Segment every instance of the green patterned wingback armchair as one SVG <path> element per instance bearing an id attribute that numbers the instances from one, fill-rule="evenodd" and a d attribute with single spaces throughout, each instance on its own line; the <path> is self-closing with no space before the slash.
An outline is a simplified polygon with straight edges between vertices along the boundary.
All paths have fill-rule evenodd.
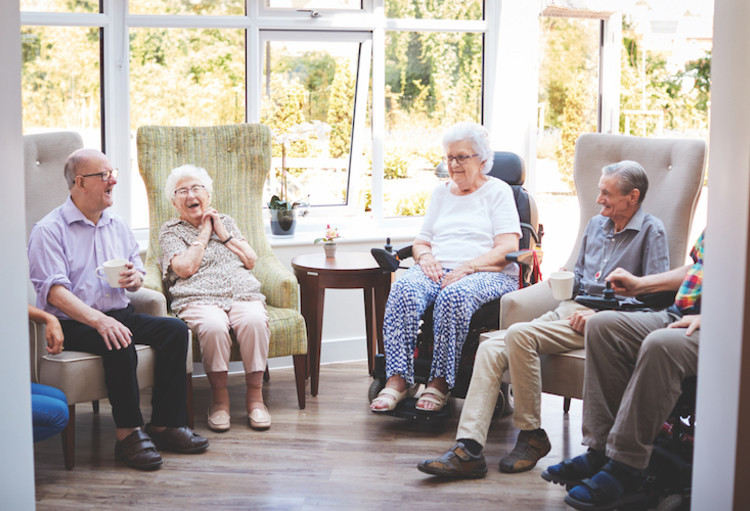
<path id="1" fill-rule="evenodd" d="M 269 358 L 293 355 L 299 407 L 304 409 L 307 354 L 307 343 L 305 322 L 298 310 L 298 286 L 296 278 L 276 257 L 267 240 L 262 219 L 262 189 L 270 168 L 271 156 L 271 133 L 267 126 L 260 124 L 239 124 L 234 125 L 203 127 L 182 127 L 142 126 L 137 131 L 138 166 L 147 189 L 150 218 L 150 235 L 146 263 L 146 286 L 165 293 L 159 263 L 161 252 L 158 236 L 162 223 L 176 216 L 176 211 L 162 189 L 172 168 L 190 163 L 205 168 L 213 180 L 212 206 L 235 219 L 240 229 L 258 256 L 253 272 L 262 285 L 261 291 L 266 297 L 271 333 Z M 230 360 L 241 361 L 237 344 L 233 343 Z M 199 343 L 193 342 L 194 350 L 199 350 Z M 195 358 L 201 359 L 196 351 Z"/>

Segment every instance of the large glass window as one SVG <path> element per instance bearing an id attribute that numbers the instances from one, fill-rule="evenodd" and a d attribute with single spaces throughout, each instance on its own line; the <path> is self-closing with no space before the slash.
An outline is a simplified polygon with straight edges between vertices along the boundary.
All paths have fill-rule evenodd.
<path id="1" fill-rule="evenodd" d="M 588 18 L 542 17 L 540 23 L 539 116 L 537 151 L 538 155 L 537 168 L 547 176 L 543 185 L 554 189 L 542 191 L 569 192 L 574 191 L 573 174 L 573 160 L 575 141 L 581 133 L 597 132 L 599 111 L 599 61 L 601 20 Z"/>
<path id="2" fill-rule="evenodd" d="M 20 11 L 55 12 L 66 12 L 89 13 L 94 13 L 99 12 L 99 0 L 78 0 L 74 1 L 66 0 L 20 0 Z"/>
<path id="3" fill-rule="evenodd" d="M 482 65 L 483 43 L 482 35 L 473 33 L 409 32 L 388 32 L 386 38 L 386 130 L 384 140 L 384 216 L 411 216 L 424 214 L 432 191 L 439 178 L 434 172 L 442 157 L 441 134 L 448 126 L 459 121 L 470 120 L 482 122 Z"/>
<path id="4" fill-rule="evenodd" d="M 265 6 L 274 9 L 282 9 L 282 8 L 298 10 L 303 9 L 333 9 L 356 10 L 362 9 L 362 0 L 265 0 Z"/>
<path id="5" fill-rule="evenodd" d="M 131 141 L 134 141 L 137 128 L 144 125 L 180 125 L 201 126 L 240 123 L 245 122 L 246 75 L 245 68 L 245 41 L 244 30 L 230 29 L 137 28 L 130 31 L 130 119 Z M 132 227 L 137 228 L 148 228 L 148 209 L 145 188 L 138 172 L 135 148 L 131 149 L 132 175 L 139 177 L 133 180 L 132 211 Z"/>
<path id="6" fill-rule="evenodd" d="M 22 27 L 22 77 L 23 127 L 24 133 L 54 130 L 73 130 L 80 133 L 87 147 L 101 148 L 101 116 L 100 29 L 96 27 L 27 27 Z"/>
<path id="7" fill-rule="evenodd" d="M 164 14 L 181 15 L 185 14 L 204 15 L 243 15 L 245 11 L 245 0 L 215 0 L 211 1 L 179 0 L 128 0 L 130 14 Z"/>
<path id="8" fill-rule="evenodd" d="M 302 201 L 314 206 L 340 206 L 360 202 L 361 195 L 351 179 L 353 134 L 356 88 L 369 84 L 369 64 L 362 82 L 357 83 L 363 58 L 370 59 L 363 53 L 363 40 L 369 40 L 369 34 L 359 35 L 327 36 L 320 33 L 296 34 L 268 32 L 263 34 L 261 121 L 272 129 L 274 136 L 272 168 L 264 195 L 266 202 L 274 195 L 291 202 Z M 358 185 L 362 170 L 358 168 L 355 177 Z"/>
<path id="9" fill-rule="evenodd" d="M 442 1 L 434 2 L 427 2 L 411 0 L 385 0 L 385 6 L 388 18 L 395 18 L 434 19 L 457 20 L 479 20 L 483 19 L 483 0 Z"/>

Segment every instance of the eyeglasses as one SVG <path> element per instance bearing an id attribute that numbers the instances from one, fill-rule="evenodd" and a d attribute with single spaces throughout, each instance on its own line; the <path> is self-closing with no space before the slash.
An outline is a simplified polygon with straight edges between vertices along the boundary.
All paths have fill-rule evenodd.
<path id="1" fill-rule="evenodd" d="M 180 188 L 174 191 L 175 196 L 184 197 L 191 191 L 193 195 L 197 195 L 205 190 L 205 186 L 201 185 L 193 185 L 192 187 L 186 188 Z"/>
<path id="2" fill-rule="evenodd" d="M 108 170 L 102 172 L 83 175 L 80 176 L 84 178 L 96 176 L 100 176 L 102 181 L 108 181 L 111 179 L 116 179 L 119 173 L 118 169 L 114 169 Z"/>
<path id="3" fill-rule="evenodd" d="M 479 156 L 478 153 L 471 155 L 463 155 L 451 156 L 449 155 L 443 158 L 443 161 L 450 165 L 454 160 L 460 167 L 469 159 L 473 157 Z"/>

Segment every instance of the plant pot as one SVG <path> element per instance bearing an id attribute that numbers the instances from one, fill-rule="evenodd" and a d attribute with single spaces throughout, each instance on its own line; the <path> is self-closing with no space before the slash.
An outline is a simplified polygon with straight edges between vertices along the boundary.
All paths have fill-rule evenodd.
<path id="1" fill-rule="evenodd" d="M 335 258 L 336 251 L 337 245 L 333 243 L 329 244 L 330 243 L 327 243 L 323 245 L 326 257 L 326 258 L 331 259 Z"/>
<path id="2" fill-rule="evenodd" d="M 271 231 L 273 235 L 284 236 L 290 236 L 294 235 L 296 224 L 296 211 L 293 209 L 270 209 L 270 221 Z"/>

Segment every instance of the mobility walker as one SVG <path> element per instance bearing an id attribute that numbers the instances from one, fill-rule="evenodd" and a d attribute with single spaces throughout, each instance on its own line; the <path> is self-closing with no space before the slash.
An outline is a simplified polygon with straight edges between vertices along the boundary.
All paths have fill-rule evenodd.
<path id="1" fill-rule="evenodd" d="M 536 205 L 533 199 L 523 187 L 525 176 L 524 163 L 517 154 L 506 152 L 496 152 L 490 175 L 503 180 L 511 186 L 520 218 L 522 234 L 519 244 L 520 250 L 507 255 L 508 260 L 520 264 L 519 287 L 534 283 L 541 279 L 539 264 L 541 260 L 541 239 L 543 235 L 543 226 L 538 223 Z M 474 359 L 478 346 L 480 333 L 499 329 L 499 299 L 485 304 L 473 315 L 457 368 L 455 386 L 450 392 L 452 397 L 465 398 L 473 371 Z M 432 360 L 433 334 L 433 305 L 426 309 L 421 321 L 414 356 L 415 384 L 426 384 L 429 379 Z M 406 399 L 393 410 L 383 414 L 420 421 L 442 420 L 450 416 L 450 402 L 439 412 L 426 412 L 415 409 L 417 398 L 412 397 Z M 393 272 L 399 269 L 402 261 L 411 257 L 412 249 L 410 245 L 395 251 L 391 248 L 389 239 L 384 249 L 371 249 L 372 254 L 382 269 Z M 375 358 L 372 383 L 367 394 L 371 403 L 386 384 L 385 355 L 379 353 Z M 509 384 L 503 383 L 496 407 L 496 414 L 503 416 L 512 413 L 512 392 Z"/>

